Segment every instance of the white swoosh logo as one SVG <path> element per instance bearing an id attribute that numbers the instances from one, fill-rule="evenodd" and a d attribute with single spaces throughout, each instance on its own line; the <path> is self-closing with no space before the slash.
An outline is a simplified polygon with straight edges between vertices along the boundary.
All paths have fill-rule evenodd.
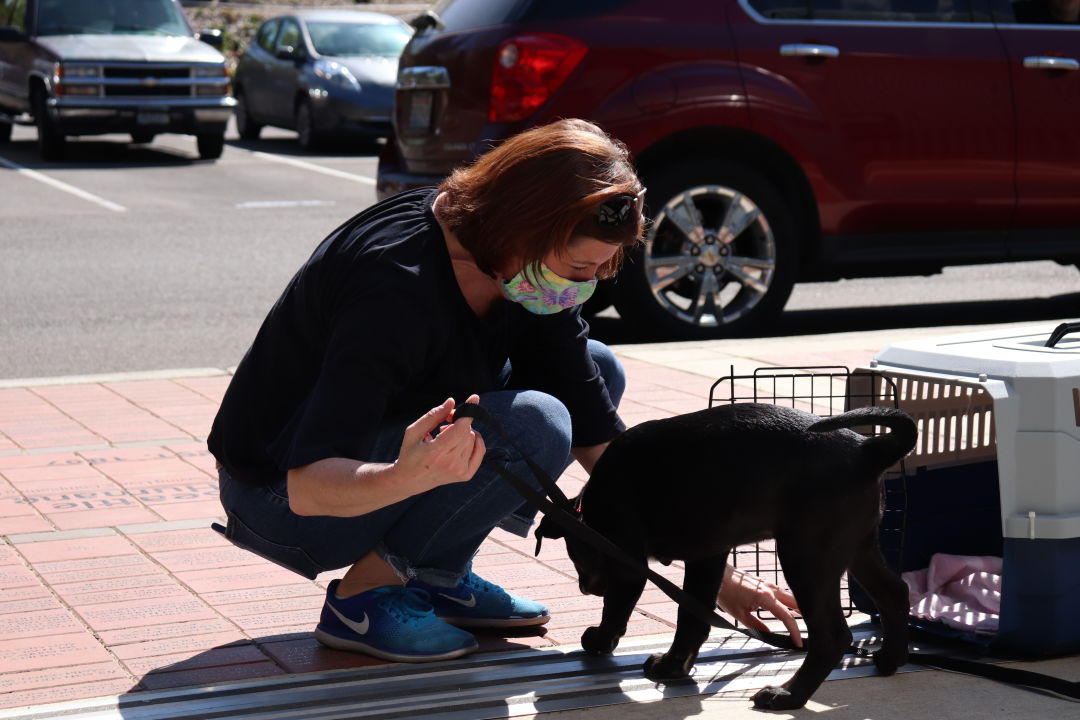
<path id="1" fill-rule="evenodd" d="M 365 612 L 362 622 L 356 622 L 346 617 L 333 606 L 329 605 L 332 612 L 336 615 L 338 619 L 350 629 L 359 635 L 363 635 L 367 633 L 369 628 L 369 619 Z"/>
<path id="2" fill-rule="evenodd" d="M 466 607 L 471 608 L 476 606 L 476 599 L 474 595 L 470 593 L 469 599 L 463 599 L 451 596 L 443 593 L 439 593 L 440 596 Z"/>

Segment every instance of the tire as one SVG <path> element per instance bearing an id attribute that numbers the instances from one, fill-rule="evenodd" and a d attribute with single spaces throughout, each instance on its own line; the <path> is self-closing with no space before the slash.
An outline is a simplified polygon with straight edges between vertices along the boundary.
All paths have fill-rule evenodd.
<path id="1" fill-rule="evenodd" d="M 10 142 L 12 134 L 12 123 L 0 122 L 0 143 L 5 143 Z"/>
<path id="2" fill-rule="evenodd" d="M 761 173 L 747 166 L 710 157 L 681 162 L 662 169 L 647 177 L 647 201 L 651 220 L 644 245 L 631 254 L 614 284 L 616 309 L 627 322 L 666 337 L 690 339 L 732 336 L 763 330 L 781 312 L 792 290 L 798 264 L 798 242 L 792 217 L 780 195 Z"/>
<path id="3" fill-rule="evenodd" d="M 238 90 L 235 96 L 237 103 L 234 110 L 235 121 L 239 137 L 243 140 L 258 140 L 263 126 L 253 120 L 247 107 L 246 100 L 242 91 Z"/>
<path id="4" fill-rule="evenodd" d="M 201 159 L 208 160 L 218 159 L 222 154 L 225 142 L 225 135 L 223 131 L 222 132 L 197 134 L 196 139 L 198 152 Z"/>
<path id="5" fill-rule="evenodd" d="M 613 290 L 613 286 L 610 280 L 599 281 L 593 294 L 583 305 L 581 313 L 584 317 L 589 318 L 594 316 L 605 310 L 612 305 Z"/>
<path id="6" fill-rule="evenodd" d="M 34 118 L 38 133 L 38 148 L 39 154 L 44 160 L 54 161 L 63 159 L 66 153 L 66 138 L 55 126 L 48 113 L 45 91 L 39 87 L 34 90 L 32 105 Z"/>
<path id="7" fill-rule="evenodd" d="M 132 143 L 137 144 L 147 144 L 152 142 L 156 136 L 156 133 L 146 131 L 131 132 Z"/>
<path id="8" fill-rule="evenodd" d="M 322 139 L 315 128 L 313 111 L 309 102 L 304 101 L 298 104 L 296 111 L 296 115 L 295 122 L 298 142 L 305 151 L 312 151 L 318 149 L 322 143 Z"/>

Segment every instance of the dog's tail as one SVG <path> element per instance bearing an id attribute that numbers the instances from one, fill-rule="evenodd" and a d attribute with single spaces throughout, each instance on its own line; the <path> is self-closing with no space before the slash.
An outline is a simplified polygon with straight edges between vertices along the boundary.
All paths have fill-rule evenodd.
<path id="1" fill-rule="evenodd" d="M 909 453 L 915 446 L 917 439 L 917 426 L 913 419 L 906 413 L 898 409 L 876 406 L 855 409 L 839 415 L 825 418 L 814 423 L 808 429 L 815 432 L 826 432 L 840 429 L 873 426 L 883 426 L 888 428 L 891 432 L 867 438 L 863 444 L 864 451 L 870 461 L 884 470 Z"/>

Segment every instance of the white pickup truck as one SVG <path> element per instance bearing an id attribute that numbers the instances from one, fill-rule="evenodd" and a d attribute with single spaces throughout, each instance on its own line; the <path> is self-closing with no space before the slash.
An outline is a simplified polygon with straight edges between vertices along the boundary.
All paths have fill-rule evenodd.
<path id="1" fill-rule="evenodd" d="M 50 161 L 64 156 L 67 136 L 129 133 L 134 143 L 147 143 L 158 133 L 194 134 L 201 159 L 216 159 L 222 154 L 226 125 L 236 102 L 230 95 L 228 71 L 220 47 L 220 34 L 195 34 L 176 0 L 0 0 L 0 143 L 10 141 L 12 123 L 37 125 L 39 154 Z"/>

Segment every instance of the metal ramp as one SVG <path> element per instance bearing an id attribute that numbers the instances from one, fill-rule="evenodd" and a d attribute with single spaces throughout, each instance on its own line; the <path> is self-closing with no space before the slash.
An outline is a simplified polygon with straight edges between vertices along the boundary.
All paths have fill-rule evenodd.
<path id="1" fill-rule="evenodd" d="M 0 710 L 0 720 L 136 720 L 252 718 L 263 720 L 306 720 L 423 718 L 433 720 L 491 720 L 555 711 L 721 692 L 750 696 L 759 688 L 785 681 L 802 662 L 803 654 L 780 651 L 736 633 L 715 633 L 703 646 L 693 677 L 681 682 L 660 685 L 644 678 L 640 667 L 650 654 L 667 650 L 671 635 L 627 639 L 614 656 L 595 658 L 574 649 L 562 648 L 482 654 L 451 661 L 418 665 L 389 665 L 130 694 L 19 709 Z M 830 680 L 876 674 L 870 660 L 849 658 L 850 664 L 833 671 Z M 873 627 L 857 626 L 852 629 L 858 644 L 875 644 Z"/>

